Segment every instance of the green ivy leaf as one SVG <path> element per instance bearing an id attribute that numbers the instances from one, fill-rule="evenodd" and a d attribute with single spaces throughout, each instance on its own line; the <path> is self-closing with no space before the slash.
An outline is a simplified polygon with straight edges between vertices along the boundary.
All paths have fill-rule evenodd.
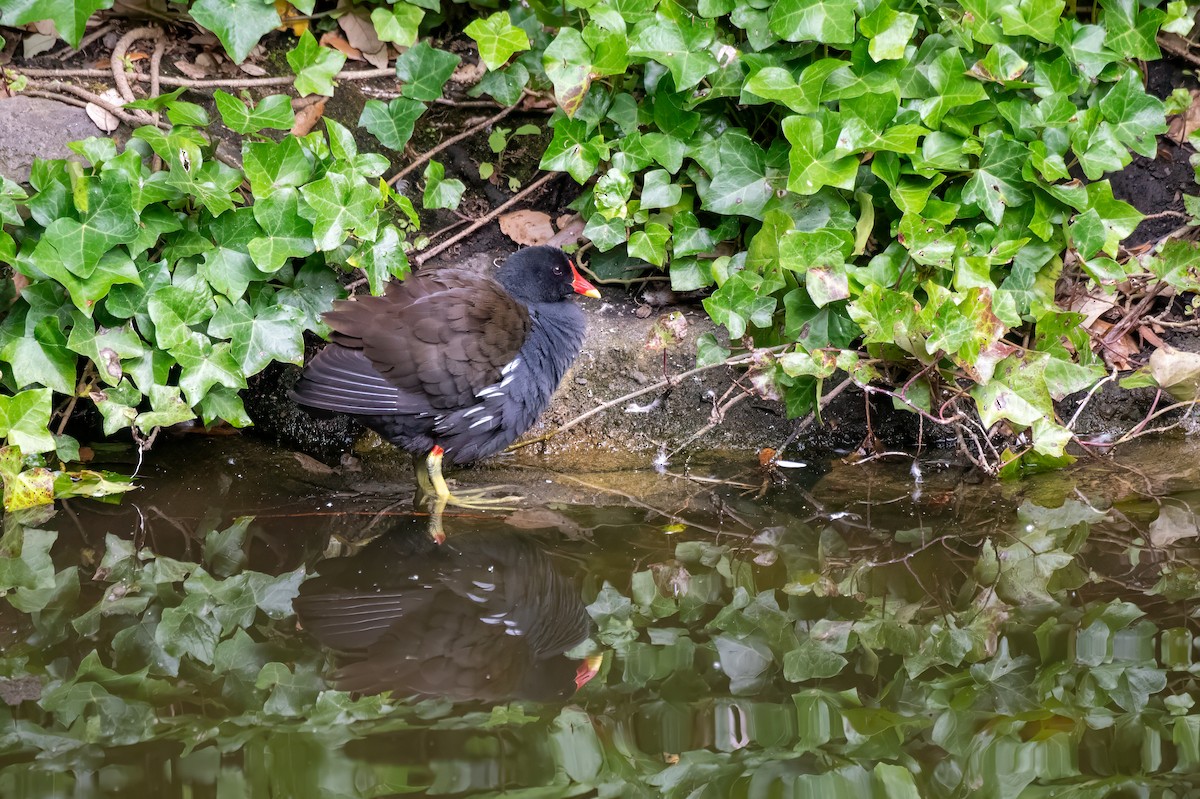
<path id="1" fill-rule="evenodd" d="M 274 304 L 266 292 L 253 307 L 243 299 L 232 303 L 218 299 L 217 309 L 208 325 L 208 331 L 211 336 L 230 340 L 232 353 L 244 375 L 255 375 L 273 361 L 302 364 L 304 351 L 302 315 L 292 306 Z"/>
<path id="2" fill-rule="evenodd" d="M 679 22 L 660 13 L 655 20 L 648 20 L 638 25 L 630 39 L 628 55 L 632 57 L 639 57 L 651 59 L 669 68 L 677 91 L 689 90 L 718 69 L 717 60 L 707 49 L 715 35 L 715 27 L 711 21 L 703 20 Z"/>
<path id="3" fill-rule="evenodd" d="M 427 209 L 456 209 L 466 186 L 460 180 L 454 179 L 445 180 L 445 171 L 443 165 L 435 160 L 430 160 L 424 172 L 424 176 L 426 183 L 423 195 L 423 207 Z"/>
<path id="4" fill-rule="evenodd" d="M 413 133 L 414 122 L 424 113 L 425 105 L 417 100 L 399 96 L 386 104 L 378 100 L 368 100 L 365 105 L 358 121 L 358 125 L 365 128 L 387 148 L 397 151 L 402 151 Z"/>
<path id="5" fill-rule="evenodd" d="M 443 87 L 461 60 L 457 55 L 431 47 L 427 42 L 422 41 L 405 51 L 396 61 L 396 73 L 398 78 L 404 82 L 401 92 L 402 96 L 421 101 L 434 101 L 442 96 Z"/>
<path id="6" fill-rule="evenodd" d="M 855 16 L 856 3 L 852 0 L 781 0 L 770 7 L 770 30 L 789 42 L 814 41 L 830 44 L 848 44 L 854 40 Z"/>
<path id="7" fill-rule="evenodd" d="M 19 323 L 20 317 L 16 317 L 14 325 L 4 324 L 6 342 L 0 352 L 0 356 L 8 365 L 8 376 L 15 387 L 44 386 L 66 395 L 74 395 L 78 357 L 67 346 L 67 338 L 60 329 L 58 320 L 52 317 L 42 318 L 30 331 L 17 333 L 14 329 Z"/>
<path id="8" fill-rule="evenodd" d="M 607 148 L 603 143 L 602 137 L 587 138 L 587 124 L 583 121 L 564 117 L 553 123 L 554 136 L 544 153 L 539 165 L 541 169 L 563 171 L 571 175 L 578 183 L 583 184 L 593 175 L 601 159 L 602 154 L 607 155 Z"/>
<path id="9" fill-rule="evenodd" d="M 48 430 L 52 408 L 52 391 L 48 388 L 38 388 L 19 392 L 11 396 L 0 395 L 0 435 L 4 436 L 10 443 L 18 447 L 22 453 L 33 454 L 51 451 L 55 449 L 54 439 Z"/>
<path id="10" fill-rule="evenodd" d="M 290 130 L 294 124 L 295 119 L 290 100 L 286 95 L 269 95 L 257 103 L 249 106 L 237 97 L 218 89 L 214 93 L 215 103 L 225 125 L 232 130 L 243 135 L 255 133 L 263 129 Z"/>
<path id="11" fill-rule="evenodd" d="M 546 47 L 542 57 L 542 65 L 554 88 L 555 100 L 568 117 L 573 117 L 581 106 L 591 84 L 592 74 L 592 53 L 579 31 L 565 26 L 559 32 L 552 43 Z"/>
<path id="12" fill-rule="evenodd" d="M 295 86 L 300 95 L 319 94 L 327 96 L 333 96 L 333 79 L 345 64 L 346 56 L 337 50 L 320 46 L 310 32 L 306 30 L 300 37 L 295 47 L 287 53 L 287 60 L 296 76 Z"/>
<path id="13" fill-rule="evenodd" d="M 382 6 L 373 8 L 371 12 L 371 20 L 377 35 L 381 41 L 394 43 L 400 47 L 410 47 L 416 42 L 420 24 L 425 14 L 424 10 L 414 5 L 404 2 L 397 2 L 390 9 Z"/>
<path id="14" fill-rule="evenodd" d="M 682 187 L 671 182 L 670 174 L 663 169 L 649 171 L 645 174 L 641 198 L 641 208 L 646 209 L 668 208 L 679 203 L 682 197 Z"/>
<path id="15" fill-rule="evenodd" d="M 475 18 L 463 31 L 476 42 L 481 59 L 489 70 L 496 70 L 507 62 L 515 53 L 530 49 L 530 41 L 525 31 L 512 24 L 509 14 L 505 11 L 499 11 L 485 18 Z"/>
<path id="16" fill-rule="evenodd" d="M 791 168 L 788 180 L 788 188 L 802 195 L 812 195 L 827 185 L 845 189 L 853 189 L 857 174 L 858 160 L 851 156 L 836 156 L 833 142 L 827 141 L 827 134 L 836 137 L 837 131 L 831 127 L 828 133 L 820 121 L 812 117 L 800 116 L 789 116 L 783 120 L 783 130 L 786 138 L 792 145 L 789 158 Z"/>
<path id="17" fill-rule="evenodd" d="M 189 408 L 198 404 L 213 386 L 219 385 L 236 390 L 246 387 L 245 374 L 232 354 L 232 346 L 230 342 L 213 343 L 209 337 L 201 333 L 192 333 L 186 340 L 172 349 L 171 353 L 178 361 L 182 369 L 179 386 L 187 400 L 188 418 L 194 418 Z M 136 424 L 144 430 L 142 415 Z M 151 393 L 152 402 L 154 395 L 152 386 Z"/>
<path id="18" fill-rule="evenodd" d="M 6 0 L 0 11 L 0 22 L 6 26 L 17 27 L 43 20 L 52 20 L 59 35 L 73 47 L 77 47 L 84 35 L 86 22 L 96 11 L 111 8 L 114 0 Z"/>
<path id="19" fill-rule="evenodd" d="M 313 224 L 302 216 L 300 194 L 296 188 L 276 189 L 254 204 L 253 213 L 263 235 L 250 240 L 247 246 L 255 267 L 265 273 L 275 273 L 292 259 L 305 257 L 315 252 Z"/>
<path id="20" fill-rule="evenodd" d="M 261 38 L 279 26 L 280 18 L 271 0 L 194 0 L 187 11 L 194 21 L 217 36 L 227 52 L 236 63 L 241 63 Z"/>
<path id="21" fill-rule="evenodd" d="M 403 237 L 394 225 L 388 225 L 383 228 L 375 241 L 364 245 L 356 255 L 350 259 L 351 265 L 361 268 L 367 277 L 370 291 L 375 295 L 382 294 L 387 283 L 392 278 L 404 279 L 410 271 L 409 261 L 403 247 Z"/>
<path id="22" fill-rule="evenodd" d="M 323 178 L 301 188 L 301 193 L 308 206 L 307 210 L 300 210 L 303 215 L 313 223 L 313 235 L 317 251 L 335 250 L 352 232 L 363 238 L 372 238 L 377 230 L 378 218 L 375 212 L 379 197 L 377 189 L 358 176 L 350 176 L 336 172 L 330 172 Z"/>

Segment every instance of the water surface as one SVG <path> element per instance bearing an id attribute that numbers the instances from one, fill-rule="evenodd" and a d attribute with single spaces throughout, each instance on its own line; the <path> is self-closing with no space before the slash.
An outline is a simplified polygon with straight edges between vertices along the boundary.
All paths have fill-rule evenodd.
<path id="1" fill-rule="evenodd" d="M 1185 440 L 1161 442 L 1064 473 L 1005 484 L 978 481 L 938 458 L 854 466 L 835 461 L 770 475 L 742 456 L 698 456 L 669 470 L 559 474 L 493 469 L 459 473 L 465 481 L 516 481 L 528 498 L 518 512 L 450 515 L 444 546 L 427 540 L 424 517 L 411 513 L 408 477 L 379 469 L 338 475 L 245 440 L 175 442 L 146 464 L 142 490 L 117 505 L 72 501 L 51 514 L 9 514 L 0 546 L 0 647 L 0 796 L 378 797 L 405 794 L 539 796 L 1094 797 L 1200 795 L 1200 709 L 1196 709 L 1196 600 L 1200 593 L 1195 446 Z"/>

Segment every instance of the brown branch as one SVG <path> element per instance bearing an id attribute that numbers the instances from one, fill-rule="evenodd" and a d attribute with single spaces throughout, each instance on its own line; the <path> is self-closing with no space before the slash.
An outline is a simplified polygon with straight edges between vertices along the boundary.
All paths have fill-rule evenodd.
<path id="1" fill-rule="evenodd" d="M 161 76 L 162 85 L 195 89 L 218 88 L 247 88 L 291 85 L 295 80 L 295 76 L 284 76 L 253 78 L 207 79 L 198 80 L 167 76 Z M 23 69 L 17 70 L 9 68 L 13 72 L 31 78 L 91 77 L 96 78 L 113 76 L 111 70 L 93 69 L 70 69 L 60 70 L 38 69 Z M 349 81 L 389 77 L 395 75 L 394 68 L 380 68 L 382 69 L 345 70 L 334 76 L 334 80 Z M 138 72 L 129 74 L 130 79 L 141 81 L 151 81 L 151 76 Z"/>
<path id="2" fill-rule="evenodd" d="M 515 104 L 458 134 L 447 139 L 420 156 L 411 163 L 400 170 L 387 181 L 389 185 L 393 185 L 399 180 L 439 153 L 459 142 L 472 136 L 484 129 L 503 119 L 516 109 Z"/>
<path id="3" fill-rule="evenodd" d="M 143 38 L 156 40 L 156 45 L 163 37 L 160 29 L 153 27 L 139 27 L 129 31 L 122 36 L 114 47 L 110 59 L 111 72 L 117 91 L 126 103 L 134 102 L 136 98 L 131 89 L 125 70 L 126 54 L 129 47 L 136 41 Z"/>
<path id="4" fill-rule="evenodd" d="M 549 172 L 527 186 L 507 201 L 475 222 L 466 229 L 436 246 L 420 254 L 413 259 L 418 266 L 422 265 L 436 255 L 475 232 L 493 220 L 507 209 L 525 199 L 561 173 Z"/>

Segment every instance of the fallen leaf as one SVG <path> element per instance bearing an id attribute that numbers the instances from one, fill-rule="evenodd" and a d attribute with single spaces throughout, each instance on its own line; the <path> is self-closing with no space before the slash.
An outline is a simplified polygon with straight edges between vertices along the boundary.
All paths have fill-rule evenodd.
<path id="1" fill-rule="evenodd" d="M 561 214 L 555 221 L 555 227 L 559 229 L 560 231 L 570 225 L 573 220 L 577 218 L 577 215 L 573 214 Z"/>
<path id="2" fill-rule="evenodd" d="M 292 454 L 302 468 L 311 473 L 323 475 L 335 474 L 335 470 L 329 466 L 305 454 L 298 452 L 293 452 Z"/>
<path id="3" fill-rule="evenodd" d="M 345 33 L 350 45 L 359 51 L 362 59 L 379 68 L 386 67 L 388 62 L 388 53 L 386 45 L 379 39 L 373 24 L 368 15 L 356 13 L 348 13 L 338 19 L 338 24 Z"/>
<path id="4" fill-rule="evenodd" d="M 1171 505 L 1163 505 L 1160 509 L 1158 518 L 1151 522 L 1149 526 L 1148 542 L 1154 547 L 1166 547 L 1180 540 L 1198 536 L 1197 520 L 1194 514 L 1188 509 Z"/>
<path id="5" fill-rule="evenodd" d="M 564 515 L 548 508 L 530 508 L 516 511 L 505 517 L 504 522 L 511 527 L 522 530 L 557 529 L 569 537 L 575 539 L 585 537 L 580 526 Z"/>
<path id="6" fill-rule="evenodd" d="M 365 60 L 361 51 L 357 48 L 353 46 L 344 38 L 333 32 L 326 32 L 320 38 L 318 43 L 322 46 L 327 46 L 337 50 L 345 55 L 347 58 L 360 61 Z"/>
<path id="7" fill-rule="evenodd" d="M 318 101 L 307 104 L 296 110 L 293 128 L 289 132 L 296 137 L 303 137 L 309 133 L 322 116 L 328 97 L 320 96 Z"/>
<path id="8" fill-rule="evenodd" d="M 191 62 L 183 60 L 178 60 L 174 62 L 174 67 L 187 77 L 195 80 L 206 79 L 209 75 L 207 70 Z"/>
<path id="9" fill-rule="evenodd" d="M 544 244 L 554 237 L 554 231 L 551 225 L 549 215 L 545 213 L 526 209 L 513 212 L 500 216 L 499 223 L 502 232 L 516 243 L 525 246 L 531 246 Z"/>
<path id="10" fill-rule="evenodd" d="M 89 102 L 85 107 L 85 111 L 94 124 L 103 132 L 110 133 L 116 130 L 120 124 L 120 120 L 113 114 L 101 106 Z M 124 102 L 115 89 L 109 89 L 99 96 L 113 106 L 121 106 Z"/>
<path id="11" fill-rule="evenodd" d="M 47 51 L 54 47 L 58 40 L 56 35 L 39 33 L 26 34 L 22 42 L 24 58 L 31 58 Z"/>
<path id="12" fill-rule="evenodd" d="M 1176 399 L 1182 401 L 1190 401 L 1200 397 L 1200 354 L 1179 350 L 1169 346 L 1164 346 L 1152 354 L 1147 365 L 1150 374 L 1160 386 Z"/>
<path id="13" fill-rule="evenodd" d="M 237 65 L 240 70 L 244 73 L 254 77 L 261 77 L 267 75 L 268 73 L 266 69 L 256 64 L 247 61 Z"/>

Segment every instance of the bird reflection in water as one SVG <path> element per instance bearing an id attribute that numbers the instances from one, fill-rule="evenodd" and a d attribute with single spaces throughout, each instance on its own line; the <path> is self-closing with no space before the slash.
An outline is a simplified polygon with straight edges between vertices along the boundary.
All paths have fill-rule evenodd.
<path id="1" fill-rule="evenodd" d="M 440 696 L 456 701 L 564 700 L 594 677 L 600 667 L 601 655 L 579 661 L 563 654 L 585 640 L 591 632 L 591 622 L 574 582 L 559 572 L 537 538 L 504 530 L 462 531 L 437 545 L 419 525 L 390 531 L 352 557 L 323 561 L 318 576 L 305 582 L 294 605 L 302 624 L 320 643 L 340 653 L 339 666 L 330 680 L 337 689 L 370 694 L 390 690 L 397 695 Z"/>

